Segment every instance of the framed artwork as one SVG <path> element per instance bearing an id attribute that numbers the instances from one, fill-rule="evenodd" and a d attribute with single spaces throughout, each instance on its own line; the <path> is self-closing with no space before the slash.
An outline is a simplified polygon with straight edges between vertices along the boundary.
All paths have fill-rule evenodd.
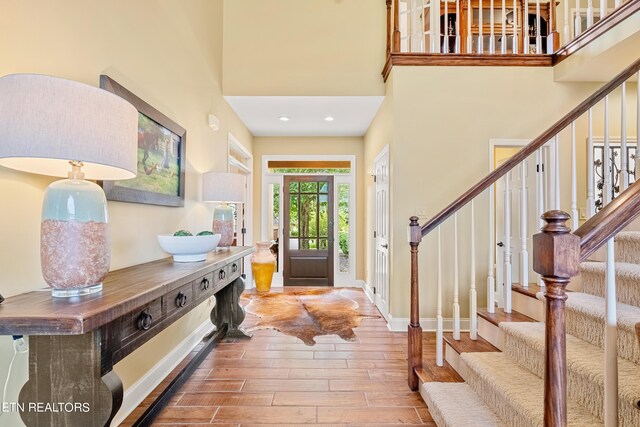
<path id="1" fill-rule="evenodd" d="M 137 177 L 129 180 L 98 182 L 102 185 L 108 200 L 178 207 L 184 206 L 185 185 L 186 135 L 186 130 L 108 76 L 100 75 L 100 87 L 121 97 L 128 101 L 137 109 L 139 114 L 137 144 Z"/>

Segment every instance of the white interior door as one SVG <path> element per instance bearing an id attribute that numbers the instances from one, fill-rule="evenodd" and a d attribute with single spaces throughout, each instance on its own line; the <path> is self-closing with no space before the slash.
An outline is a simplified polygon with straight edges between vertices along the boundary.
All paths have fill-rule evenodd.
<path id="1" fill-rule="evenodd" d="M 374 267 L 375 289 L 375 302 L 378 308 L 385 317 L 388 316 L 389 310 L 389 209 L 390 200 L 389 189 L 389 148 L 387 145 L 375 160 L 375 196 L 375 260 Z"/>

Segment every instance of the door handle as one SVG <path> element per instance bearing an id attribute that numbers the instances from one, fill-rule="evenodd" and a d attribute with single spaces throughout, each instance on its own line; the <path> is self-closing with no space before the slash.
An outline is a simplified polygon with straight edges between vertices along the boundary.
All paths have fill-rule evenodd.
<path id="1" fill-rule="evenodd" d="M 389 245 L 385 243 L 386 244 L 384 244 L 380 246 L 386 249 L 388 249 Z"/>
<path id="2" fill-rule="evenodd" d="M 497 245 L 499 247 L 503 247 L 504 246 L 503 242 L 498 242 Z"/>

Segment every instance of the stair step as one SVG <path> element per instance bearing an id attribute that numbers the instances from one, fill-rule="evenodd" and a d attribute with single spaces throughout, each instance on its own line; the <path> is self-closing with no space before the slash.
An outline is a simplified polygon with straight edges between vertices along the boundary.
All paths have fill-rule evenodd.
<path id="1" fill-rule="evenodd" d="M 629 305 L 640 307 L 640 265 L 627 263 L 615 263 L 616 275 L 616 289 L 617 301 Z M 583 292 L 589 294 L 604 298 L 606 290 L 606 281 L 605 283 L 606 268 L 604 262 L 598 262 L 590 261 L 581 263 L 580 269 L 581 273 L 580 278 Z"/>
<path id="2" fill-rule="evenodd" d="M 600 348 L 604 348 L 605 312 L 605 302 L 604 298 L 582 293 L 574 292 L 569 294 L 566 304 L 567 332 L 572 335 Z M 640 323 L 640 308 L 618 302 L 617 307 L 618 344 L 618 356 L 640 365 L 640 347 L 636 330 L 636 324 Z"/>
<path id="3" fill-rule="evenodd" d="M 544 391 L 543 380 L 516 363 L 503 353 L 465 353 L 460 356 L 470 369 L 467 382 L 476 395 L 499 416 L 503 423 L 511 426 L 536 427 L 544 425 L 543 395 Z M 570 399 L 567 403 L 568 427 L 603 426 L 602 422 Z"/>
<path id="4" fill-rule="evenodd" d="M 619 232 L 615 239 L 615 257 L 616 261 L 626 263 L 640 264 L 640 232 L 636 231 Z"/>
<path id="5" fill-rule="evenodd" d="M 540 286 L 538 283 L 531 283 L 526 287 L 523 286 L 515 282 L 512 286 L 512 291 L 528 296 L 532 298 L 537 299 L 537 293 L 544 292 L 545 288 Z"/>
<path id="6" fill-rule="evenodd" d="M 604 383 L 604 350 L 571 335 L 567 335 L 567 382 L 569 398 L 578 403 L 596 417 L 603 419 Z M 545 323 L 523 323 L 511 322 L 500 324 L 505 336 L 505 354 L 520 365 L 541 378 L 544 374 L 545 336 Z M 623 427 L 640 426 L 640 412 L 636 405 L 640 395 L 640 366 L 619 357 L 618 363 L 619 379 L 618 387 L 619 409 L 619 426 Z"/>
<path id="7" fill-rule="evenodd" d="M 449 332 L 443 334 L 444 340 L 451 348 L 459 354 L 465 352 L 494 352 L 501 351 L 486 340 L 479 336 L 478 335 L 477 340 L 472 340 L 469 333 L 460 333 L 460 340 L 455 340 L 453 337 L 453 333 Z"/>
<path id="8" fill-rule="evenodd" d="M 466 383 L 426 383 L 421 386 L 420 393 L 427 404 L 431 415 L 436 423 L 440 427 L 474 427 L 478 426 L 489 427 L 508 426 L 501 422 L 494 412 L 486 405 L 482 401 L 471 389 Z"/>
<path id="9" fill-rule="evenodd" d="M 478 310 L 478 316 L 497 326 L 498 326 L 500 322 L 535 322 L 535 320 L 529 317 L 514 310 L 510 313 L 506 313 L 503 308 L 496 308 L 495 313 L 491 313 L 486 309 L 482 309 Z"/>

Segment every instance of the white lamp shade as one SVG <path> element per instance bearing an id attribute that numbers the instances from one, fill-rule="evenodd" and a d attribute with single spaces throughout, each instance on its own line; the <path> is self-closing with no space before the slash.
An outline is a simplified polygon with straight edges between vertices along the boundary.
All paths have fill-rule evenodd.
<path id="1" fill-rule="evenodd" d="M 100 179 L 117 180 L 133 178 L 137 172 L 137 147 L 138 113 L 134 106 L 116 95 L 96 87 L 77 82 L 49 76 L 30 74 L 13 74 L 0 78 L 0 165 L 22 171 L 47 175 L 66 177 L 70 168 L 68 161 L 81 161 L 84 165 L 82 169 L 87 179 Z"/>
<path id="2" fill-rule="evenodd" d="M 245 176 L 236 173 L 216 172 L 208 172 L 203 175 L 203 186 L 202 197 L 204 202 L 210 202 L 244 203 L 245 186 L 246 180 Z"/>

